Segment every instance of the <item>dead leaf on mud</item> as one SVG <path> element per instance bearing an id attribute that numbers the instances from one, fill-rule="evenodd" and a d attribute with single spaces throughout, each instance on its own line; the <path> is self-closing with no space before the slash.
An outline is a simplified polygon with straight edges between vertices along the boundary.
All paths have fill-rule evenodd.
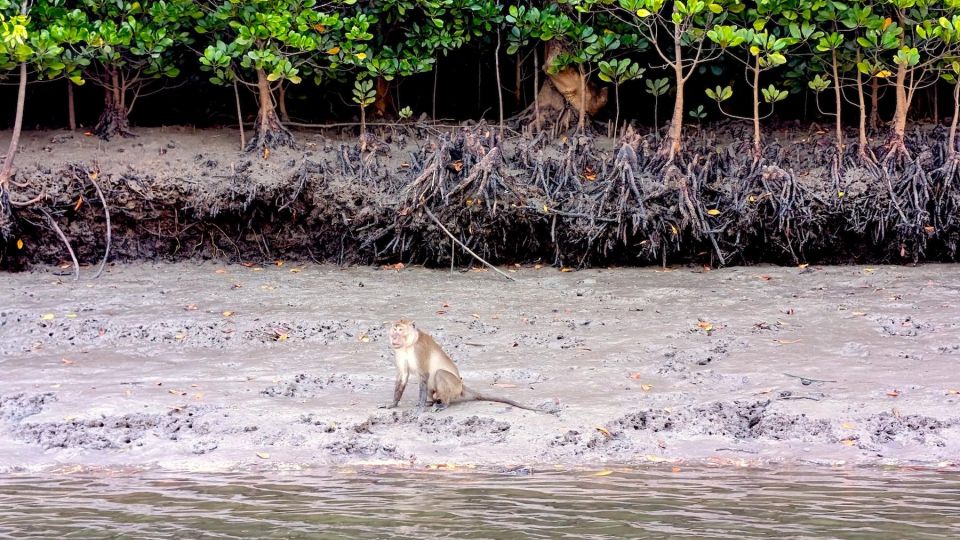
<path id="1" fill-rule="evenodd" d="M 492 386 L 500 388 L 516 388 L 519 386 L 518 385 L 510 383 L 494 383 Z"/>
<path id="2" fill-rule="evenodd" d="M 283 266 L 284 265 L 284 261 L 282 260 L 275 260 L 274 263 L 278 268 Z"/>
<path id="3" fill-rule="evenodd" d="M 289 337 L 288 331 L 275 328 L 273 329 L 274 335 L 274 341 L 286 341 Z"/>
<path id="4" fill-rule="evenodd" d="M 851 439 L 844 439 L 840 441 L 841 444 L 845 446 L 851 447 L 855 445 L 855 440 Z"/>
<path id="5" fill-rule="evenodd" d="M 855 424 L 846 421 L 841 423 L 841 428 L 846 429 L 854 429 L 856 428 Z"/>
<path id="6" fill-rule="evenodd" d="M 16 243 L 17 248 L 18 250 L 22 250 L 24 246 L 24 243 L 22 239 L 18 239 Z"/>
<path id="7" fill-rule="evenodd" d="M 897 397 L 900 395 L 900 391 L 895 389 L 896 390 L 893 390 L 886 392 L 886 396 L 887 395 L 891 397 Z"/>
<path id="8" fill-rule="evenodd" d="M 198 309 L 198 306 L 195 304 L 189 304 L 185 306 L 184 310 L 187 311 L 194 311 Z"/>
<path id="9" fill-rule="evenodd" d="M 224 274 L 227 272 L 226 269 L 222 268 L 219 268 L 215 270 L 216 275 L 217 274 Z"/>
<path id="10" fill-rule="evenodd" d="M 640 380 L 642 376 L 640 372 L 633 372 L 628 375 L 629 379 L 636 380 Z"/>
<path id="11" fill-rule="evenodd" d="M 643 391 L 650 391 L 653 387 L 653 385 L 651 384 L 643 384 L 642 383 L 641 388 Z"/>
<path id="12" fill-rule="evenodd" d="M 221 314 L 225 317 L 229 317 L 233 315 L 235 313 L 232 311 L 225 311 Z"/>
<path id="13" fill-rule="evenodd" d="M 774 339 L 773 342 L 778 344 L 781 345 L 787 345 L 799 343 L 801 341 L 800 339 L 792 340 Z"/>
<path id="14" fill-rule="evenodd" d="M 595 473 L 590 476 L 594 476 L 600 477 L 604 476 L 608 476 L 612 474 L 614 472 L 611 470 L 603 470 Z"/>
<path id="15" fill-rule="evenodd" d="M 571 268 L 567 267 L 562 267 L 560 270 L 560 272 L 567 273 L 572 272 Z"/>
<path id="16" fill-rule="evenodd" d="M 404 263 L 400 262 L 392 265 L 383 265 L 383 269 L 386 270 L 394 270 L 398 272 L 404 269 L 405 267 Z"/>
<path id="17" fill-rule="evenodd" d="M 255 266 L 256 263 L 250 262 L 242 262 L 241 265 L 248 268 Z"/>
<path id="18" fill-rule="evenodd" d="M 675 466 L 671 468 L 671 472 L 678 473 L 682 471 L 681 467 L 679 467 Z"/>
<path id="19" fill-rule="evenodd" d="M 770 388 L 765 388 L 756 393 L 760 395 L 767 394 L 768 394 L 775 390 L 775 387 L 768 387 Z"/>
<path id="20" fill-rule="evenodd" d="M 71 365 L 75 363 L 74 361 L 66 358 L 62 358 L 61 361 L 62 364 L 67 365 Z"/>
<path id="21" fill-rule="evenodd" d="M 712 323 L 699 319 L 697 325 L 698 328 L 708 333 L 708 334 L 714 330 L 714 326 Z"/>
<path id="22" fill-rule="evenodd" d="M 179 390 L 173 389 L 171 389 L 167 392 L 173 395 L 182 396 L 186 396 L 187 392 Z"/>
<path id="23" fill-rule="evenodd" d="M 290 269 L 290 272 L 293 273 L 301 273 L 303 269 L 302 267 L 298 268 L 294 268 Z"/>
<path id="24" fill-rule="evenodd" d="M 487 268 L 477 267 L 471 267 L 469 271 L 471 272 L 480 273 L 484 273 L 488 271 L 488 269 Z"/>
<path id="25" fill-rule="evenodd" d="M 651 462 L 657 463 L 670 461 L 670 459 L 661 456 L 651 455 L 644 455 L 644 459 Z"/>
<path id="26" fill-rule="evenodd" d="M 49 320 L 53 320 L 55 316 L 54 315 L 53 313 L 46 313 L 41 316 L 41 320 L 47 321 Z"/>
<path id="27" fill-rule="evenodd" d="M 765 281 L 770 281 L 773 279 L 772 276 L 766 275 L 759 275 L 758 278 Z"/>
<path id="28" fill-rule="evenodd" d="M 605 437 L 609 438 L 613 437 L 609 430 L 603 427 L 596 427 L 594 428 L 605 436 Z"/>
<path id="29" fill-rule="evenodd" d="M 257 451 L 256 456 L 262 459 L 268 459 L 270 458 L 270 454 L 267 452 L 258 452 Z"/>
<path id="30" fill-rule="evenodd" d="M 960 395 L 960 390 L 956 389 L 949 389 L 946 391 L 946 395 Z"/>
<path id="31" fill-rule="evenodd" d="M 369 342 L 370 340 L 369 336 L 365 335 L 361 335 L 358 339 L 360 342 L 365 343 Z"/>

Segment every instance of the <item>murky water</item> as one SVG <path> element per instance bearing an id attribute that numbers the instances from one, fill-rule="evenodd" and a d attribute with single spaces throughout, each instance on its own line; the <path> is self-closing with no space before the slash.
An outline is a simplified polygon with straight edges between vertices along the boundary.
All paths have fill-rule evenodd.
<path id="1" fill-rule="evenodd" d="M 594 472 L 551 472 L 512 476 L 481 473 L 365 471 L 213 475 L 190 475 L 115 473 L 28 476 L 10 475 L 0 479 L 0 537 L 154 537 L 467 538 L 585 538 L 694 536 L 716 538 L 960 538 L 960 473 L 868 469 L 844 470 L 645 469 L 599 476 Z"/>

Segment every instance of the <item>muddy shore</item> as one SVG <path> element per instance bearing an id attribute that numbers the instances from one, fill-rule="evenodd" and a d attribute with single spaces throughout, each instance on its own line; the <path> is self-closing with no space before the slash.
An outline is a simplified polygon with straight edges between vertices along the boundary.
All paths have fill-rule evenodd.
<path id="1" fill-rule="evenodd" d="M 957 468 L 960 449 L 960 266 L 742 267 L 708 271 L 700 268 L 598 269 L 570 273 L 537 266 L 505 267 L 518 281 L 509 283 L 490 271 L 452 272 L 409 267 L 402 270 L 289 263 L 251 266 L 201 263 L 109 265 L 100 280 L 90 280 L 91 267 L 75 283 L 57 266 L 1 276 L 0 291 L 0 472 L 110 466 L 193 471 L 383 463 L 420 466 L 451 464 L 507 469 L 528 466 L 596 467 L 606 463 L 903 464 Z M 411 414 L 417 391 L 411 386 L 397 411 L 376 408 L 391 396 L 393 368 L 382 323 L 401 316 L 410 317 L 432 333 L 458 363 L 467 384 L 533 405 L 558 410 L 557 415 L 519 410 L 493 403 L 463 403 L 440 413 Z"/>

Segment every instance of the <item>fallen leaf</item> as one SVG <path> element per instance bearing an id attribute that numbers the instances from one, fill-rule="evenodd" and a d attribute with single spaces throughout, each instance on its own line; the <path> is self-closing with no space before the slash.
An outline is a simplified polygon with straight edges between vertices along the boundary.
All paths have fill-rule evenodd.
<path id="1" fill-rule="evenodd" d="M 800 264 L 799 267 L 800 269 L 804 269 L 808 267 L 809 265 L 809 263 L 802 263 L 804 264 Z"/>
<path id="2" fill-rule="evenodd" d="M 595 429 L 600 432 L 605 436 L 608 438 L 612 437 L 611 433 L 606 428 L 602 427 L 596 427 Z"/>
<path id="3" fill-rule="evenodd" d="M 266 452 L 258 452 L 257 451 L 256 456 L 262 459 L 268 459 L 270 458 L 270 454 Z"/>
<path id="4" fill-rule="evenodd" d="M 643 457 L 648 461 L 653 462 L 665 462 L 670 460 L 661 456 L 651 455 L 648 454 Z"/>
<path id="5" fill-rule="evenodd" d="M 303 268 L 293 268 L 289 270 L 292 273 L 298 273 L 302 272 Z"/>
<path id="6" fill-rule="evenodd" d="M 708 215 L 715 216 L 719 215 L 722 213 L 717 209 L 709 209 L 707 212 Z"/>
<path id="7" fill-rule="evenodd" d="M 605 470 L 594 473 L 590 476 L 608 476 L 612 474 L 614 472 L 611 470 Z"/>
<path id="8" fill-rule="evenodd" d="M 757 394 L 768 394 L 775 390 L 775 387 L 768 387 L 770 388 L 765 388 L 760 390 Z"/>
<path id="9" fill-rule="evenodd" d="M 855 424 L 846 421 L 841 423 L 841 428 L 846 429 L 854 429 L 856 428 Z"/>
<path id="10" fill-rule="evenodd" d="M 383 265 L 383 269 L 386 270 L 390 270 L 390 269 L 394 270 L 398 272 L 402 270 L 405 266 L 404 263 L 400 262 L 393 265 Z"/>
<path id="11" fill-rule="evenodd" d="M 370 340 L 369 336 L 365 335 L 362 335 L 358 338 L 360 342 L 366 343 L 370 341 Z"/>
<path id="12" fill-rule="evenodd" d="M 851 439 L 844 439 L 839 442 L 845 446 L 847 446 L 851 447 L 855 445 L 855 441 Z"/>
<path id="13" fill-rule="evenodd" d="M 71 319 L 77 318 L 78 315 L 76 313 L 70 312 L 65 314 L 65 317 Z"/>
<path id="14" fill-rule="evenodd" d="M 714 328 L 713 324 L 706 321 L 700 320 L 697 325 L 698 327 L 699 328 L 707 332 L 711 332 Z"/>
<path id="15" fill-rule="evenodd" d="M 225 317 L 229 317 L 233 315 L 235 313 L 232 311 L 225 311 L 221 314 Z"/>
<path id="16" fill-rule="evenodd" d="M 641 388 L 643 391 L 650 391 L 653 387 L 653 385 L 651 384 L 643 384 L 642 383 Z"/>
<path id="17" fill-rule="evenodd" d="M 24 243 L 22 239 L 18 239 L 16 243 L 17 248 L 18 250 L 22 250 L 24 246 Z"/>
<path id="18" fill-rule="evenodd" d="M 219 268 L 215 270 L 216 275 L 217 274 L 225 274 L 227 269 Z"/>
<path id="19" fill-rule="evenodd" d="M 801 341 L 800 339 L 792 340 L 774 339 L 773 342 L 782 345 L 786 345 L 799 343 Z"/>
<path id="20" fill-rule="evenodd" d="M 59 383 L 57 384 L 55 384 L 51 385 L 51 388 L 55 389 L 59 389 L 62 385 Z"/>
<path id="21" fill-rule="evenodd" d="M 766 281 L 771 281 L 773 278 L 771 276 L 767 275 L 761 275 L 760 274 L 759 279 Z"/>
<path id="22" fill-rule="evenodd" d="M 932 234 L 935 232 L 935 228 L 932 226 L 924 226 L 925 233 Z"/>
<path id="23" fill-rule="evenodd" d="M 571 272 L 573 271 L 568 267 L 562 267 L 560 271 L 564 273 Z"/>
<path id="24" fill-rule="evenodd" d="M 671 468 L 671 472 L 678 473 L 682 471 L 683 470 L 679 467 L 675 466 Z"/>
<path id="25" fill-rule="evenodd" d="M 281 267 L 284 265 L 284 261 L 282 260 L 275 260 L 274 263 L 277 267 Z"/>
<path id="26" fill-rule="evenodd" d="M 61 361 L 64 365 L 71 365 L 75 363 L 73 360 L 70 360 L 66 358 L 62 358 Z"/>
<path id="27" fill-rule="evenodd" d="M 453 161 L 450 165 L 452 169 L 456 172 L 460 172 L 463 168 L 463 164 L 462 160 L 455 160 L 457 161 Z"/>
<path id="28" fill-rule="evenodd" d="M 187 392 L 174 389 L 169 389 L 168 392 L 169 393 L 173 395 L 182 396 L 186 396 Z"/>
<path id="29" fill-rule="evenodd" d="M 255 266 L 255 263 L 251 262 L 242 262 L 241 265 L 248 268 Z"/>
<path id="30" fill-rule="evenodd" d="M 509 383 L 494 383 L 493 385 L 494 387 L 503 388 L 515 388 L 519 387 L 515 384 Z"/>
<path id="31" fill-rule="evenodd" d="M 41 316 L 41 320 L 46 320 L 44 321 L 53 320 L 55 316 L 53 313 L 52 313 L 46 313 Z"/>
<path id="32" fill-rule="evenodd" d="M 270 155 L 270 149 L 268 148 L 264 148 L 263 153 L 263 159 L 268 159 Z"/>
<path id="33" fill-rule="evenodd" d="M 480 319 L 481 318 L 479 314 L 474 313 L 473 315 L 472 313 L 472 317 L 476 319 Z"/>
<path id="34" fill-rule="evenodd" d="M 960 395 L 960 390 L 956 389 L 949 389 L 946 391 L 946 395 Z"/>
<path id="35" fill-rule="evenodd" d="M 900 395 L 900 391 L 898 390 L 893 390 L 886 392 L 887 393 L 885 394 L 891 397 L 897 397 Z"/>
<path id="36" fill-rule="evenodd" d="M 187 304 L 184 309 L 187 311 L 193 311 L 198 309 L 198 306 L 195 304 Z"/>
<path id="37" fill-rule="evenodd" d="M 185 340 L 187 336 L 186 335 L 185 333 L 178 333 L 174 336 L 177 341 L 181 341 Z"/>
<path id="38" fill-rule="evenodd" d="M 640 372 L 633 372 L 628 375 L 630 379 L 636 380 L 640 380 L 642 376 Z"/>
<path id="39" fill-rule="evenodd" d="M 866 268 L 865 267 L 864 272 L 869 273 L 873 273 L 874 271 L 874 269 L 872 268 Z"/>

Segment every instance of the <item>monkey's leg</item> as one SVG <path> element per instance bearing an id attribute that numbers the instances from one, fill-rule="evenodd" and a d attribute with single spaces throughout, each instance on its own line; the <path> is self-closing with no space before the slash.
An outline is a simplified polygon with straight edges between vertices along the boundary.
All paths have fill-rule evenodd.
<path id="1" fill-rule="evenodd" d="M 392 403 L 382 405 L 378 408 L 393 408 L 397 407 L 405 389 L 408 379 L 408 372 L 404 371 L 398 371 L 397 377 L 395 383 L 394 398 Z"/>

